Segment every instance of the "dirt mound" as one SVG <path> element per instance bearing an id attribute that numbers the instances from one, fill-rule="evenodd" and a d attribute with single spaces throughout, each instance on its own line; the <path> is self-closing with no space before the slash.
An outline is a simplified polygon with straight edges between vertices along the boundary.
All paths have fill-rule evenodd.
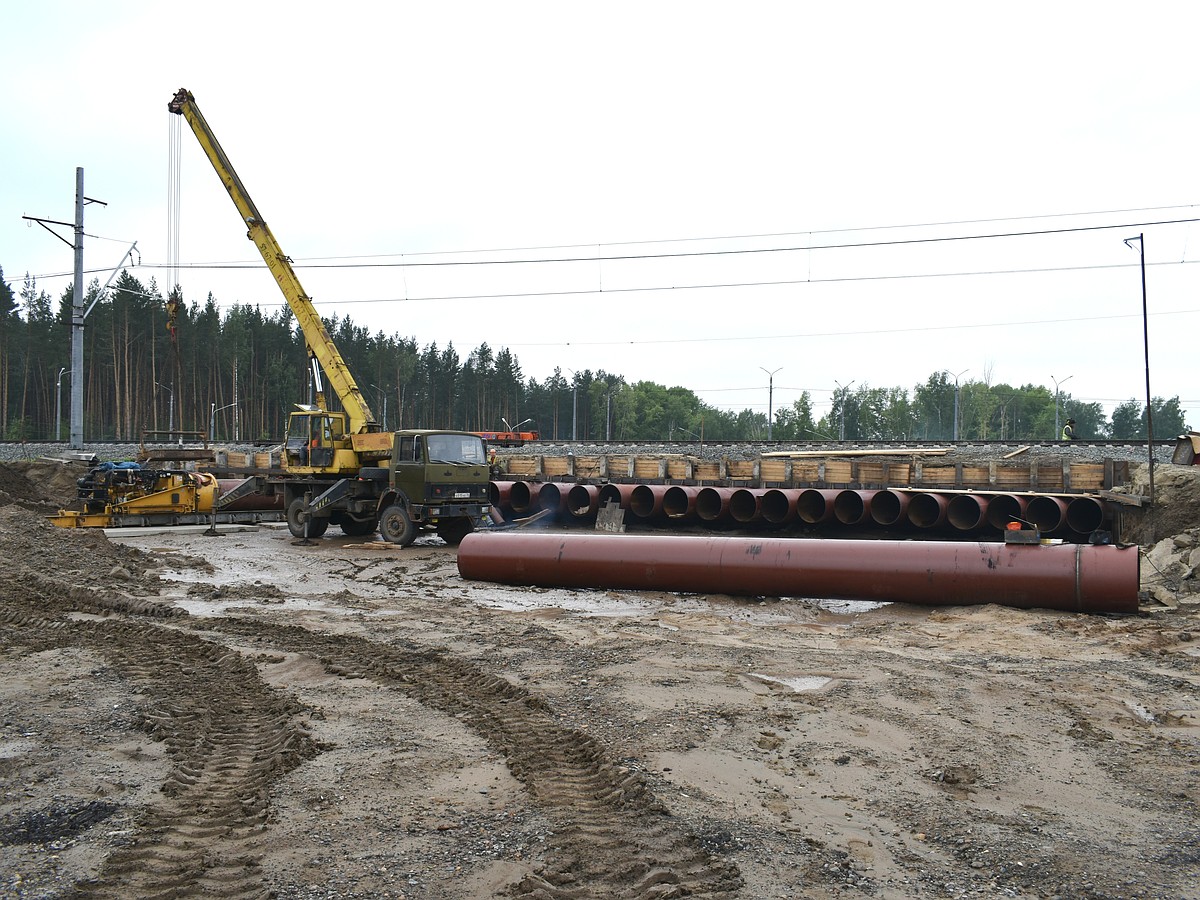
<path id="1" fill-rule="evenodd" d="M 16 505 L 31 511 L 49 515 L 69 505 L 77 498 L 77 479 L 86 473 L 88 467 L 81 463 L 48 459 L 35 460 L 11 462 L 0 466 L 0 506 Z"/>

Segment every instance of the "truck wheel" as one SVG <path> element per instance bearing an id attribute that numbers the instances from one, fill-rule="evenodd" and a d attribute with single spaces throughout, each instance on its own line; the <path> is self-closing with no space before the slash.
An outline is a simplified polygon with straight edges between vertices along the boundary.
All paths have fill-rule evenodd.
<path id="1" fill-rule="evenodd" d="M 458 546 L 464 538 L 474 530 L 473 521 L 468 518 L 455 518 L 440 521 L 437 527 L 437 535 L 450 546 Z"/>
<path id="2" fill-rule="evenodd" d="M 305 528 L 307 520 L 307 537 L 312 538 L 320 538 L 328 528 L 329 521 L 325 518 L 308 517 L 304 512 L 304 499 L 297 498 L 289 506 L 287 510 L 287 522 L 290 533 L 297 538 L 304 538 L 306 534 Z"/>
<path id="3" fill-rule="evenodd" d="M 416 537 L 416 528 L 405 508 L 399 504 L 393 504 L 385 509 L 379 519 L 379 530 L 384 538 L 403 547 L 410 545 Z"/>
<path id="4" fill-rule="evenodd" d="M 345 535 L 353 537 L 366 536 L 374 533 L 376 529 L 376 523 L 372 519 L 358 520 L 346 517 L 340 522 L 340 528 Z"/>

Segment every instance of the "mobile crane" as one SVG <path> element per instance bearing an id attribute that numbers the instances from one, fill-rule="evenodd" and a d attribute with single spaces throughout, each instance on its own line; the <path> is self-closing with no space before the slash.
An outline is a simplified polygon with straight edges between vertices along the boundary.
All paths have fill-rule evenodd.
<path id="1" fill-rule="evenodd" d="M 484 443 L 477 433 L 435 430 L 383 431 L 295 272 L 290 259 L 284 254 L 187 89 L 180 89 L 168 104 L 168 110 L 185 118 L 233 201 L 245 226 L 297 319 L 305 340 L 315 392 L 315 405 L 300 405 L 290 415 L 279 473 L 256 475 L 215 501 L 216 509 L 232 504 L 245 493 L 283 494 L 289 531 L 298 538 L 317 538 L 335 523 L 348 535 L 368 535 L 378 528 L 386 539 L 402 545 L 411 543 L 420 527 L 434 529 L 447 543 L 457 544 L 487 513 L 489 471 Z M 323 370 L 342 408 L 336 411 L 327 405 L 321 375 Z"/>

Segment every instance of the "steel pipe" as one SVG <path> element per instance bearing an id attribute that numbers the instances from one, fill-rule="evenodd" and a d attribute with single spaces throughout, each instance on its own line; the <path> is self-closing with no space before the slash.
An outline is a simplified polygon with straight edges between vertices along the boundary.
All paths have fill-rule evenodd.
<path id="1" fill-rule="evenodd" d="M 975 494 L 968 493 L 952 495 L 948 500 L 946 519 L 953 528 L 960 531 L 972 531 L 983 527 L 987 522 L 987 511 L 989 503 L 988 498 Z"/>
<path id="2" fill-rule="evenodd" d="M 1107 517 L 1107 508 L 1103 501 L 1089 497 L 1076 497 L 1068 501 L 1066 515 L 1066 524 L 1072 531 L 1082 534 L 1089 534 L 1102 527 Z"/>
<path id="3" fill-rule="evenodd" d="M 1039 495 L 1030 498 L 1026 508 L 1026 520 L 1031 523 L 1042 533 L 1049 534 L 1058 530 L 1066 523 L 1067 504 L 1060 498 L 1047 495 Z"/>
<path id="4" fill-rule="evenodd" d="M 594 518 L 597 514 L 599 506 L 599 488 L 594 485 L 576 484 L 568 491 L 567 502 L 568 508 L 572 516 L 579 519 L 587 519 Z"/>
<path id="5" fill-rule="evenodd" d="M 540 484 L 536 482 L 515 481 L 510 489 L 509 502 L 510 507 L 515 514 L 523 515 L 537 511 L 539 507 L 539 494 Z"/>
<path id="6" fill-rule="evenodd" d="M 1072 544 L 1034 545 L 953 541 L 870 541 L 663 535 L 557 534 L 513 531 L 471 533 L 458 549 L 458 570 L 465 579 L 544 587 L 622 589 L 909 602 L 934 606 L 996 603 L 1016 607 L 1128 613 L 1138 611 L 1139 549 Z"/>
<path id="7" fill-rule="evenodd" d="M 836 498 L 840 491 L 835 490 L 807 489 L 802 491 L 797 501 L 797 514 L 800 520 L 807 524 L 821 524 L 833 519 Z"/>
<path id="8" fill-rule="evenodd" d="M 943 495 L 928 493 L 915 493 L 910 498 L 907 513 L 908 521 L 918 528 L 927 529 L 938 527 L 946 521 L 948 505 L 946 499 Z"/>
<path id="9" fill-rule="evenodd" d="M 599 501 L 601 507 L 608 505 L 611 501 L 615 501 L 621 509 L 628 509 L 632 493 L 636 485 L 621 483 L 607 483 L 600 488 Z"/>
<path id="10" fill-rule="evenodd" d="M 688 486 L 681 486 L 675 485 L 668 488 L 664 495 L 663 502 L 663 511 L 669 519 L 684 520 L 694 517 L 696 513 L 696 499 L 699 492 L 699 488 Z"/>
<path id="11" fill-rule="evenodd" d="M 510 496 L 513 483 L 512 481 L 489 481 L 489 500 L 491 505 L 500 508 L 509 507 Z"/>
<path id="12" fill-rule="evenodd" d="M 877 491 L 871 499 L 869 506 L 870 517 L 878 525 L 887 527 L 904 524 L 906 520 L 906 513 L 909 501 L 909 496 L 908 492 L 889 490 L 885 489 Z"/>
<path id="13" fill-rule="evenodd" d="M 699 491 L 696 501 L 696 511 L 699 518 L 703 521 L 709 523 L 715 523 L 729 516 L 729 505 L 734 489 L 726 488 L 705 487 Z"/>
<path id="14" fill-rule="evenodd" d="M 839 492 L 834 501 L 834 516 L 841 524 L 851 526 L 861 524 L 870 520 L 870 504 L 877 491 L 863 491 L 846 489 Z"/>
<path id="15" fill-rule="evenodd" d="M 629 509 L 638 519 L 649 520 L 663 516 L 663 505 L 668 486 L 655 484 L 641 484 L 634 487 L 630 495 L 629 504 Z"/>
<path id="16" fill-rule="evenodd" d="M 556 516 L 561 516 L 567 513 L 567 500 L 570 489 L 575 485 L 571 483 L 551 482 L 542 483 L 538 491 L 538 498 L 540 509 L 549 510 Z"/>
<path id="17" fill-rule="evenodd" d="M 798 514 L 797 506 L 802 491 L 797 489 L 783 489 L 771 488 L 764 493 L 761 502 L 762 517 L 768 523 L 776 526 L 789 524 L 797 518 Z"/>
<path id="18" fill-rule="evenodd" d="M 729 513 L 732 519 L 739 524 L 749 524 L 759 521 L 762 517 L 762 497 L 765 491 L 761 489 L 740 488 L 734 490 L 730 498 L 729 507 Z"/>
<path id="19" fill-rule="evenodd" d="M 989 497 L 986 515 L 986 522 L 989 527 L 1001 531 L 1006 530 L 1008 524 L 1013 521 L 1020 522 L 1025 516 L 1027 502 L 1025 498 L 1010 494 L 996 494 Z"/>

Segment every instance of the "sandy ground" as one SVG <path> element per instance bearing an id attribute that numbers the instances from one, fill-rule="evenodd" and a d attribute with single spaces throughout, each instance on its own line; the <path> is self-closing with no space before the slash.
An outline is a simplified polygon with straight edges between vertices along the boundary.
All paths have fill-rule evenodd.
<path id="1" fill-rule="evenodd" d="M 29 469 L 0 476 L 0 521 L 0 777 L 0 897 L 618 898 L 1200 897 L 1200 606 L 1196 602 L 1196 473 L 1185 473 L 1161 520 L 1174 529 L 1142 572 L 1152 595 L 1137 616 L 1102 616 L 984 606 L 941 608 L 691 595 L 503 587 L 460 579 L 454 550 L 429 537 L 406 549 L 332 535 L 302 547 L 278 527 L 205 536 L 192 531 L 104 535 L 55 529 L 43 522 L 54 492 L 35 496 L 52 475 Z M 1143 521 L 1146 535 L 1168 526 Z"/>

